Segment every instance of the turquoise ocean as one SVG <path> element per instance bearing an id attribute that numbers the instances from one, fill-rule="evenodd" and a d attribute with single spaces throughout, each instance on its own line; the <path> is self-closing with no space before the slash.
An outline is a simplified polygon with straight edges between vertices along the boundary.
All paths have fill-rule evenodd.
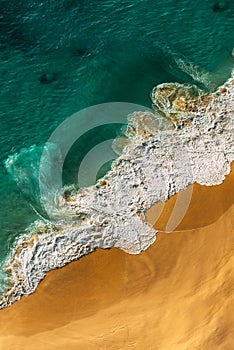
<path id="1" fill-rule="evenodd" d="M 150 92 L 155 85 L 165 82 L 175 82 L 196 84 L 205 90 L 214 89 L 228 78 L 233 65 L 232 50 L 234 46 L 234 1 L 196 0 L 162 0 L 158 1 L 142 0 L 49 0 L 0 0 L 0 80 L 1 88 L 0 111 L 0 274 L 0 292 L 4 286 L 3 264 L 14 242 L 38 216 L 34 209 L 33 197 L 38 185 L 36 177 L 40 151 L 28 153 L 21 150 L 28 149 L 34 145 L 43 146 L 55 128 L 68 117 L 86 107 L 105 102 L 130 102 L 151 107 Z M 22 152 L 17 162 L 17 176 L 6 171 L 5 161 L 14 154 Z M 198 67 L 199 72 L 208 73 L 208 83 L 200 79 L 195 80 L 186 67 Z M 76 161 L 74 154 L 71 162 L 67 162 L 65 183 L 72 184 L 73 180 L 71 174 Z M 110 127 L 105 129 L 99 137 L 104 139 L 118 131 Z M 82 142 L 91 144 L 97 142 L 95 134 Z M 81 159 L 87 149 L 82 147 L 76 156 Z M 178 66 L 178 60 L 183 63 Z"/>

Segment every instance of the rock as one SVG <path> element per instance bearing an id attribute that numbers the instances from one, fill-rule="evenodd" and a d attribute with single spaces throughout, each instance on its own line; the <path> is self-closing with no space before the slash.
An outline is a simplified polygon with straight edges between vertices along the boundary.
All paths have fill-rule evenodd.
<path id="1" fill-rule="evenodd" d="M 74 48 L 73 51 L 72 50 L 74 56 L 83 57 L 87 57 L 91 56 L 91 51 L 89 49 L 83 48 Z"/>
<path id="2" fill-rule="evenodd" d="M 45 73 L 43 74 L 42 74 L 39 80 L 41 84 L 49 84 L 55 82 L 57 80 L 57 76 L 56 73 Z"/>
<path id="3" fill-rule="evenodd" d="M 212 8 L 213 12 L 223 12 L 229 9 L 230 7 L 230 1 L 219 1 L 215 2 L 215 3 Z"/>

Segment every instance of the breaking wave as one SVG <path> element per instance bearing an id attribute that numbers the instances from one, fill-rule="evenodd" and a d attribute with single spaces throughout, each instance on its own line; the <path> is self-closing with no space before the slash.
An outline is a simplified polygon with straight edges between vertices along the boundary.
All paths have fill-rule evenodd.
<path id="1" fill-rule="evenodd" d="M 225 177 L 230 171 L 230 164 L 234 160 L 233 137 L 233 122 L 234 82 L 232 77 L 214 93 L 208 95 L 196 87 L 177 84 L 162 84 L 153 89 L 152 96 L 154 110 L 142 109 L 138 112 L 134 112 L 135 108 L 129 113 L 126 125 L 118 136 L 111 143 L 116 156 L 109 171 L 95 183 L 83 188 L 73 186 L 57 187 L 54 174 L 59 174 L 61 180 L 60 170 L 67 152 L 55 143 L 49 142 L 44 148 L 33 146 L 29 149 L 24 149 L 17 155 L 10 156 L 6 162 L 7 170 L 18 184 L 21 190 L 35 208 L 43 220 L 36 221 L 16 243 L 13 253 L 9 258 L 5 268 L 8 274 L 8 289 L 1 301 L 1 307 L 6 307 L 24 295 L 32 293 L 49 270 L 60 267 L 89 253 L 99 247 L 104 248 L 117 247 L 129 253 L 136 254 L 148 248 L 156 239 L 156 232 L 146 219 L 146 212 L 157 202 L 163 203 L 174 194 L 184 189 L 195 182 L 206 185 L 216 185 L 222 183 Z M 44 193 L 49 204 L 49 212 L 41 195 L 41 181 L 44 187 Z M 171 232 L 183 217 L 173 217 Z M 184 204 L 185 212 L 191 198 L 191 193 L 188 193 Z M 51 212 L 52 206 L 57 209 Z"/>

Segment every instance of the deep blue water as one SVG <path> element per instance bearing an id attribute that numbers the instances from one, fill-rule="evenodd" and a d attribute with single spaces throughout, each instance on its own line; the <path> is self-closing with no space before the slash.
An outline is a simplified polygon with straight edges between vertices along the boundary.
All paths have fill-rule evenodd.
<path id="1" fill-rule="evenodd" d="M 5 169 L 4 162 L 10 155 L 33 145 L 43 145 L 57 126 L 66 118 L 83 108 L 99 103 L 117 101 L 131 102 L 151 107 L 150 90 L 159 83 L 175 81 L 198 84 L 176 64 L 176 59 L 180 58 L 187 64 L 198 65 L 199 69 L 209 73 L 213 88 L 227 79 L 233 64 L 233 59 L 231 53 L 234 46 L 234 1 L 196 0 L 163 0 L 154 2 L 149 0 L 88 0 L 39 0 L 0 0 L 0 7 L 0 79 L 1 83 L 0 116 L 1 137 L 0 142 L 0 260 L 3 261 L 15 238 L 37 217 L 27 200 Z M 201 82 L 200 87 L 207 89 Z"/>

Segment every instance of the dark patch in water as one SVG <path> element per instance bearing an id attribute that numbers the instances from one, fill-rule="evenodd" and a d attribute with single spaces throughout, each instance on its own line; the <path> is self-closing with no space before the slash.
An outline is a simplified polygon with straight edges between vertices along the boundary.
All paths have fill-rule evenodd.
<path id="1" fill-rule="evenodd" d="M 230 7 L 230 1 L 217 1 L 213 6 L 212 8 L 213 12 L 223 12 L 229 9 Z"/>
<path id="2" fill-rule="evenodd" d="M 74 56 L 83 57 L 89 57 L 91 55 L 91 51 L 89 49 L 83 48 L 74 48 L 72 51 L 72 52 Z"/>
<path id="3" fill-rule="evenodd" d="M 43 74 L 42 74 L 39 80 L 41 84 L 49 84 L 55 82 L 57 79 L 57 74 L 55 73 L 45 73 Z"/>

